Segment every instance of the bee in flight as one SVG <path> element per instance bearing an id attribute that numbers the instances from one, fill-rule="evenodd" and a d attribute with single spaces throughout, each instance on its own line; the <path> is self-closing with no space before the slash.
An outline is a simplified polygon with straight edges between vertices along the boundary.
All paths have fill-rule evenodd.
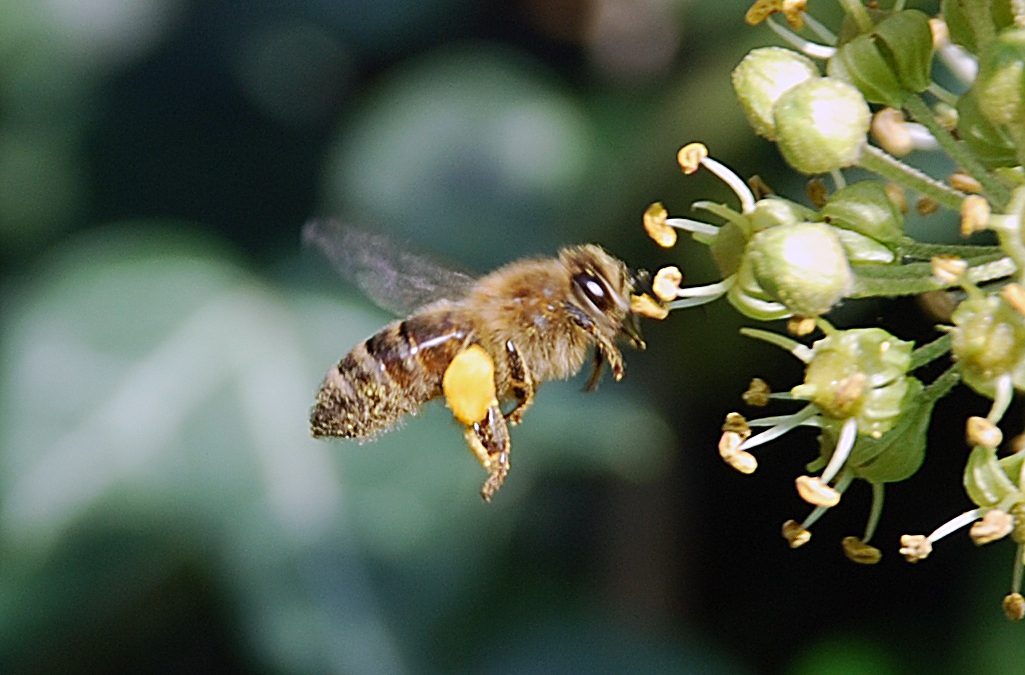
<path id="1" fill-rule="evenodd" d="M 537 386 L 545 380 L 566 379 L 580 371 L 593 347 L 592 370 L 585 389 L 594 390 L 606 362 L 617 382 L 624 374 L 623 358 L 615 341 L 623 335 L 637 349 L 644 349 L 631 299 L 645 292 L 645 273 L 632 275 L 625 264 L 594 244 L 561 248 L 557 257 L 516 260 L 478 279 L 444 268 L 423 258 L 396 249 L 387 239 L 327 219 L 308 222 L 303 237 L 380 305 L 410 316 L 392 322 L 358 345 L 329 370 L 319 390 L 310 418 L 312 436 L 370 439 L 432 399 L 443 396 L 464 428 L 465 441 L 488 474 L 480 493 L 487 503 L 503 484 L 510 469 L 510 438 L 507 425 L 517 425 L 532 402 Z M 469 408 L 458 401 L 469 396 Z"/>

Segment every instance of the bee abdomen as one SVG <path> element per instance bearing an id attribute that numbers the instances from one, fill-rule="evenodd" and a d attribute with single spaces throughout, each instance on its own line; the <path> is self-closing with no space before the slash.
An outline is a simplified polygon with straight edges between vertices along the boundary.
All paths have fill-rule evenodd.
<path id="1" fill-rule="evenodd" d="M 437 341 L 426 349 L 419 348 L 417 337 L 433 324 L 413 318 L 392 323 L 354 349 L 327 373 L 311 413 L 311 431 L 314 436 L 337 436 L 351 438 L 370 437 L 390 427 L 406 414 L 414 413 L 422 404 L 440 393 L 440 381 L 443 368 L 438 373 L 436 366 L 449 363 L 459 347 L 450 340 Z"/>

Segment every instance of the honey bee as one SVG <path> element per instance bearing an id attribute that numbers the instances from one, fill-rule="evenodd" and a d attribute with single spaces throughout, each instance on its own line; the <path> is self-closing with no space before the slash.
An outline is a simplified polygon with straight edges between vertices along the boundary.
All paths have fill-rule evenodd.
<path id="1" fill-rule="evenodd" d="M 561 248 L 557 257 L 516 260 L 478 279 L 438 266 L 421 257 L 398 251 L 383 238 L 326 219 L 308 223 L 303 236 L 381 305 L 398 311 L 419 306 L 406 318 L 394 321 L 355 347 L 327 372 L 310 413 L 312 436 L 371 439 L 443 393 L 443 378 L 458 354 L 480 347 L 492 361 L 495 397 L 479 420 L 464 420 L 466 442 L 488 475 L 479 494 L 489 503 L 510 472 L 510 425 L 517 425 L 530 406 L 540 382 L 569 378 L 580 371 L 593 348 L 592 370 L 585 388 L 593 391 L 607 362 L 616 381 L 623 377 L 625 364 L 615 341 L 622 336 L 635 348 L 645 348 L 630 298 L 644 285 L 644 273 L 632 275 L 625 264 L 594 244 Z"/>

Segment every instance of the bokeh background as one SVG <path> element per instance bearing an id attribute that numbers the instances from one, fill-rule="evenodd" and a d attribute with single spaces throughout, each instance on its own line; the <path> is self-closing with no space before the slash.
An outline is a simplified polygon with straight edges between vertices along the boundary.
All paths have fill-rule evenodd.
<path id="1" fill-rule="evenodd" d="M 986 405 L 970 396 L 942 402 L 927 464 L 915 479 L 892 490 L 877 538 L 884 561 L 868 569 L 844 560 L 839 539 L 862 532 L 869 491 L 857 485 L 800 551 L 790 551 L 778 534 L 781 522 L 806 515 L 791 480 L 816 453 L 813 434 L 794 434 L 764 449 L 758 474 L 743 477 L 720 463 L 715 450 L 719 424 L 754 374 L 786 389 L 801 377 L 795 361 L 736 335 L 741 320 L 723 303 L 647 325 L 648 351 L 627 354 L 628 378 L 584 397 L 581 381 L 546 385 L 513 439 L 515 469 L 491 506 L 477 497 L 482 474 L 446 411 L 437 405 L 374 444 L 326 443 L 308 439 L 307 410 L 325 369 L 388 319 L 300 244 L 301 224 L 316 214 L 340 216 L 476 271 L 573 242 L 597 241 L 635 265 L 680 264 L 691 284 L 717 280 L 700 246 L 662 251 L 644 237 L 639 214 L 657 198 L 682 215 L 694 199 L 731 200 L 707 174 L 684 178 L 674 164 L 679 145 L 700 138 L 723 161 L 796 197 L 803 184 L 745 124 L 729 87 L 729 71 L 749 47 L 772 42 L 768 30 L 743 26 L 744 3 L 719 0 L 300 0 L 292 3 L 167 0 L 1 0 L 0 20 L 0 669 L 4 672 L 181 672 L 310 673 L 493 672 L 898 673 L 932 671 L 1010 672 L 1024 657 L 1021 628 L 1004 622 L 998 605 L 1009 581 L 1012 550 L 1006 543 L 975 551 L 965 536 L 944 541 L 928 561 L 910 567 L 895 553 L 900 533 L 926 531 L 969 506 L 959 486 L 964 455 L 959 418 Z M 929 337 L 931 322 L 910 301 L 845 307 L 839 323 L 881 322 L 903 337 Z M 936 232 L 952 234 L 951 222 L 936 220 Z"/>

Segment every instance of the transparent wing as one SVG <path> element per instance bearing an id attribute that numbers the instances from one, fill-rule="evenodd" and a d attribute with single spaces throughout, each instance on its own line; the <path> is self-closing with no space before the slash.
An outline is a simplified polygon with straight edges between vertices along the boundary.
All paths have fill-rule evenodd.
<path id="1" fill-rule="evenodd" d="M 398 315 L 408 314 L 417 308 L 442 298 L 460 298 L 474 282 L 474 276 L 449 268 L 426 257 L 406 250 L 392 239 L 331 219 L 317 219 L 307 223 L 303 230 L 303 244 L 315 248 L 336 268 L 343 277 L 351 281 L 378 305 Z"/>

